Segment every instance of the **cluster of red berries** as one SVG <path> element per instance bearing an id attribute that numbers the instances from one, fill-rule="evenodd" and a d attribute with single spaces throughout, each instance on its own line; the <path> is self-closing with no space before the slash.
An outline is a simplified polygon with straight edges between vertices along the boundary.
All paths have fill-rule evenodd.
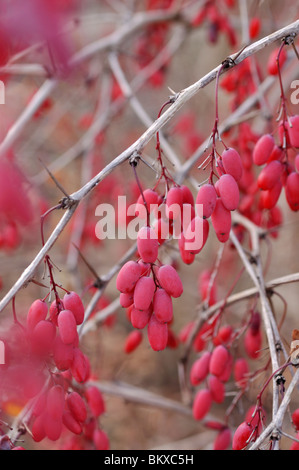
<path id="1" fill-rule="evenodd" d="M 250 373 L 250 367 L 247 359 L 242 357 L 234 358 L 230 351 L 230 345 L 238 335 L 233 333 L 233 329 L 229 324 L 220 328 L 217 334 L 213 339 L 213 347 L 212 351 L 205 350 L 194 362 L 190 370 L 190 382 L 193 387 L 204 386 L 196 391 L 193 403 L 193 415 L 196 420 L 204 420 L 208 415 L 213 403 L 220 404 L 224 403 L 226 392 L 226 386 L 232 375 L 236 387 L 241 391 L 245 391 L 249 385 Z M 207 419 L 204 425 L 218 432 L 214 442 L 214 450 L 225 450 L 230 446 L 233 436 L 233 449 L 237 448 L 236 440 L 238 440 L 239 430 L 237 429 L 234 435 L 228 423 L 212 422 Z M 251 416 L 254 410 L 250 409 L 246 416 L 246 421 L 251 430 L 252 437 L 257 437 L 258 433 L 256 421 L 261 422 L 257 415 Z M 253 354 L 254 343 L 252 344 L 249 351 L 247 351 L 250 358 L 257 358 L 259 354 Z"/>
<path id="2" fill-rule="evenodd" d="M 215 2 L 215 0 L 210 1 L 206 1 L 194 18 L 191 24 L 195 27 L 201 26 L 204 22 L 208 22 L 208 40 L 212 43 L 218 42 L 220 32 L 223 33 L 227 36 L 230 46 L 235 47 L 237 43 L 237 38 L 236 33 L 229 19 L 227 14 L 224 14 L 220 11 L 223 7 L 223 2 L 228 8 L 233 8 L 235 4 L 235 0 L 231 1 L 227 0 Z"/>
<path id="3" fill-rule="evenodd" d="M 288 157 L 288 149 L 299 149 L 299 116 L 291 116 L 288 121 L 280 124 L 279 128 L 280 144 L 276 145 L 273 135 L 266 134 L 261 137 L 255 146 L 253 153 L 253 160 L 256 165 L 263 167 L 258 177 L 257 183 L 258 187 L 261 191 L 260 204 L 260 208 L 272 210 L 277 204 L 284 188 L 287 202 L 292 211 L 299 211 L 299 175 L 298 171 L 299 165 L 299 157 L 296 156 L 293 163 Z"/>
<path id="4" fill-rule="evenodd" d="M 232 219 L 231 212 L 237 209 L 240 201 L 240 193 L 238 183 L 241 180 L 243 172 L 242 160 L 238 152 L 232 148 L 227 148 L 217 160 L 217 170 L 220 177 L 214 185 L 211 178 L 210 183 L 205 184 L 199 189 L 196 201 L 196 205 L 203 208 L 203 214 L 204 224 L 208 227 L 207 219 L 211 217 L 211 221 L 217 237 L 220 242 L 225 243 L 229 238 L 232 225 Z"/>
<path id="5" fill-rule="evenodd" d="M 105 412 L 105 405 L 100 391 L 96 387 L 86 384 L 91 375 L 89 358 L 81 351 L 79 344 L 78 326 L 83 323 L 85 313 L 83 304 L 79 295 L 74 292 L 67 292 L 62 299 L 57 297 L 49 307 L 45 300 L 35 300 L 29 309 L 26 319 L 26 327 L 17 320 L 4 341 L 7 346 L 5 352 L 5 365 L 1 367 L 1 407 L 10 401 L 18 403 L 21 396 L 26 401 L 19 404 L 23 407 L 28 400 L 32 400 L 32 411 L 29 425 L 34 442 L 40 442 L 46 438 L 55 442 L 68 432 L 87 442 L 85 444 L 98 449 L 108 450 L 109 440 L 105 433 L 99 426 L 98 418 Z"/>
<path id="6" fill-rule="evenodd" d="M 159 245 L 153 229 L 149 227 L 143 227 L 138 234 L 138 252 L 141 258 L 139 261 L 129 261 L 122 267 L 117 277 L 116 285 L 120 293 L 120 302 L 123 307 L 128 309 L 128 313 L 132 326 L 138 330 L 142 330 L 147 326 L 148 337 L 150 345 L 154 351 L 162 351 L 168 346 L 169 326 L 173 320 L 173 307 L 172 298 L 177 298 L 181 296 L 183 292 L 183 286 L 177 271 L 170 265 L 156 265 Z M 133 344 L 136 348 L 142 338 L 138 333 L 130 337 L 130 342 L 127 346 L 127 352 L 131 351 Z"/>
<path id="7" fill-rule="evenodd" d="M 160 23 L 149 25 L 138 39 L 136 46 L 137 63 L 139 68 L 142 69 L 149 65 L 156 56 L 166 44 L 167 36 L 169 29 L 169 23 L 165 22 L 158 22 Z M 147 5 L 147 10 L 166 9 L 164 10 L 170 9 L 173 4 L 173 0 L 148 0 Z M 156 71 L 149 79 L 149 84 L 154 87 L 159 87 L 163 85 L 165 79 L 166 65 L 164 67 Z"/>

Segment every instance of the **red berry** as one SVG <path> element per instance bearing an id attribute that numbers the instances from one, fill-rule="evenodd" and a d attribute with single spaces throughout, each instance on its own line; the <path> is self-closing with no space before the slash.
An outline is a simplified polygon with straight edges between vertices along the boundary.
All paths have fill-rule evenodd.
<path id="1" fill-rule="evenodd" d="M 150 213 L 154 210 L 159 203 L 159 195 L 154 191 L 150 189 L 148 189 L 143 192 L 143 197 L 140 195 L 135 208 L 135 213 L 136 217 L 139 217 L 145 219 L 147 218 L 147 211 Z M 146 203 L 146 208 L 144 204 L 144 203 L 144 199 Z"/>
<path id="2" fill-rule="evenodd" d="M 54 420 L 55 421 L 61 421 L 64 408 L 65 404 L 65 397 L 63 388 L 59 385 L 54 385 L 56 386 L 51 387 L 47 395 L 47 405 L 46 403 L 47 416 Z"/>
<path id="3" fill-rule="evenodd" d="M 273 151 L 275 144 L 275 142 L 273 136 L 269 134 L 266 134 L 261 137 L 256 144 L 254 148 L 253 155 L 253 160 L 256 165 L 260 166 L 266 164 L 270 157 Z"/>
<path id="4" fill-rule="evenodd" d="M 299 442 L 295 441 L 294 441 L 291 446 L 290 449 L 292 451 L 299 450 Z M 295 437 L 298 441 L 299 439 L 299 432 L 297 432 Z"/>
<path id="5" fill-rule="evenodd" d="M 193 363 L 190 373 L 190 380 L 192 385 L 195 386 L 199 385 L 208 375 L 209 371 L 209 367 L 211 355 L 211 353 L 207 351 L 202 354 L 202 356 Z"/>
<path id="6" fill-rule="evenodd" d="M 278 73 L 278 66 L 277 64 L 278 60 L 278 56 L 280 48 L 276 48 L 271 54 L 269 58 L 267 67 L 268 69 L 268 73 L 271 75 L 277 75 Z M 280 55 L 279 62 L 280 68 L 282 68 L 287 59 L 287 54 L 285 48 L 283 48 Z"/>
<path id="7" fill-rule="evenodd" d="M 258 37 L 260 32 L 261 26 L 261 22 L 259 18 L 257 17 L 255 17 L 251 19 L 249 27 L 249 34 L 251 39 L 254 39 Z"/>
<path id="8" fill-rule="evenodd" d="M 297 431 L 299 430 L 299 408 L 297 408 L 292 414 L 292 421 Z"/>
<path id="9" fill-rule="evenodd" d="M 202 213 L 201 215 L 201 210 L 197 209 L 198 213 L 197 211 L 198 216 L 205 218 L 209 218 L 212 214 L 215 208 L 217 199 L 217 194 L 215 188 L 212 184 L 205 184 L 199 189 L 196 201 L 196 206 L 202 206 Z"/>
<path id="10" fill-rule="evenodd" d="M 131 353 L 141 344 L 143 337 L 142 333 L 139 331 L 134 331 L 130 332 L 126 339 L 125 345 L 124 348 L 126 354 L 130 354 Z"/>
<path id="11" fill-rule="evenodd" d="M 148 326 L 148 336 L 149 342 L 151 346 L 154 351 L 160 351 L 164 350 L 167 346 L 168 338 L 168 327 L 166 323 L 162 323 L 158 321 L 155 315 L 153 314 L 150 319 Z"/>
<path id="12" fill-rule="evenodd" d="M 36 417 L 33 423 L 31 431 L 32 433 L 33 440 L 38 443 L 45 439 L 46 435 L 45 429 L 44 426 L 44 415 L 39 415 L 41 416 Z"/>
<path id="13" fill-rule="evenodd" d="M 188 186 L 183 185 L 182 184 L 181 189 L 183 196 L 183 204 L 188 204 L 192 206 L 194 206 L 194 198 L 193 194 L 189 188 Z"/>
<path id="14" fill-rule="evenodd" d="M 135 287 L 134 292 L 134 307 L 138 310 L 148 310 L 152 302 L 156 287 L 154 280 L 150 277 L 141 277 L 138 281 Z"/>
<path id="15" fill-rule="evenodd" d="M 100 430 L 95 430 L 93 436 L 93 441 L 96 448 L 96 450 L 109 450 L 110 446 L 108 437 L 104 431 Z"/>
<path id="16" fill-rule="evenodd" d="M 173 309 L 172 300 L 170 296 L 164 289 L 160 288 L 156 291 L 156 292 L 154 296 L 153 305 L 153 309 L 157 320 L 162 323 L 168 323 L 172 321 L 173 317 Z"/>
<path id="17" fill-rule="evenodd" d="M 48 312 L 48 307 L 46 303 L 44 301 L 40 300 L 35 300 L 37 301 L 34 301 L 29 310 L 27 317 L 27 326 L 30 331 L 32 331 L 39 322 L 46 319 Z"/>
<path id="18" fill-rule="evenodd" d="M 178 243 L 180 254 L 182 260 L 184 264 L 191 265 L 195 260 L 195 254 L 190 252 L 191 251 L 186 250 L 186 242 L 185 237 L 183 233 L 181 233 Z"/>
<path id="19" fill-rule="evenodd" d="M 260 208 L 262 209 L 266 209 L 270 210 L 274 208 L 276 205 L 280 197 L 283 187 L 283 186 L 280 180 L 279 179 L 272 188 L 266 191 L 262 191 L 261 195 L 260 204 Z"/>
<path id="20" fill-rule="evenodd" d="M 235 361 L 234 368 L 234 378 L 235 382 L 240 388 L 245 389 L 248 383 L 249 377 L 248 378 L 249 372 L 249 368 L 247 360 L 242 358 L 240 358 Z"/>
<path id="21" fill-rule="evenodd" d="M 195 420 L 201 420 L 206 416 L 210 409 L 212 404 L 212 397 L 211 392 L 207 389 L 203 389 L 198 391 L 195 397 L 193 404 L 193 416 Z"/>
<path id="22" fill-rule="evenodd" d="M 268 190 L 274 187 L 274 186 L 282 175 L 283 168 L 282 164 L 278 161 L 272 161 L 265 166 L 259 176 L 258 179 L 257 183 L 259 188 L 263 190 Z"/>
<path id="23" fill-rule="evenodd" d="M 61 419 L 57 420 L 52 418 L 51 416 L 46 413 L 45 416 L 44 423 L 44 427 L 46 435 L 51 441 L 56 441 L 60 438 L 62 431 L 62 417 L 61 415 Z"/>
<path id="24" fill-rule="evenodd" d="M 43 354 L 48 354 L 52 349 L 55 338 L 56 333 L 54 325 L 50 321 L 44 320 L 38 323 L 35 327 L 32 333 L 31 339 L 33 348 L 36 353 Z"/>
<path id="25" fill-rule="evenodd" d="M 178 298 L 182 295 L 183 291 L 183 285 L 181 280 L 176 270 L 170 265 L 165 265 L 160 267 L 157 275 L 160 286 L 173 298 Z"/>
<path id="26" fill-rule="evenodd" d="M 133 307 L 131 311 L 130 320 L 133 327 L 140 330 L 144 329 L 148 324 L 153 311 L 152 306 L 147 310 L 140 310 L 136 309 L 133 305 Z"/>
<path id="27" fill-rule="evenodd" d="M 243 172 L 242 160 L 239 154 L 236 150 L 232 148 L 228 148 L 223 152 L 222 157 L 222 162 L 224 169 L 227 174 L 229 174 L 234 177 L 234 178 L 237 182 L 241 179 Z"/>
<path id="28" fill-rule="evenodd" d="M 82 397 L 76 392 L 71 392 L 67 397 L 66 402 L 69 410 L 72 414 L 76 421 L 80 423 L 84 423 L 86 421 L 87 417 L 87 411 L 85 403 Z"/>
<path id="29" fill-rule="evenodd" d="M 226 209 L 223 204 L 221 199 L 218 199 L 215 210 L 212 215 L 212 224 L 216 233 L 217 237 L 220 242 L 225 243 L 229 238 L 232 225 L 232 221 L 231 212 Z"/>
<path id="30" fill-rule="evenodd" d="M 87 388 L 87 389 L 85 393 L 86 400 L 87 398 L 88 405 L 94 417 L 98 417 L 105 413 L 105 403 L 102 395 L 100 391 L 97 387 L 92 386 Z"/>
<path id="31" fill-rule="evenodd" d="M 80 435 L 82 432 L 82 428 L 81 423 L 80 423 L 76 420 L 71 412 L 67 410 L 65 410 L 62 417 L 62 421 L 65 427 L 74 434 L 76 435 Z"/>
<path id="32" fill-rule="evenodd" d="M 237 183 L 235 179 L 231 175 L 227 174 L 220 177 L 217 187 L 219 191 L 219 195 L 224 206 L 227 210 L 232 211 L 236 210 L 239 204 L 240 196 L 239 188 Z"/>
<path id="33" fill-rule="evenodd" d="M 227 349 L 222 345 L 219 345 L 213 350 L 211 358 L 210 363 L 209 369 L 210 373 L 218 377 L 222 374 L 228 361 L 229 357 L 229 353 Z"/>
<path id="34" fill-rule="evenodd" d="M 71 372 L 75 380 L 79 383 L 84 383 L 88 380 L 90 371 L 90 365 L 87 357 L 83 354 L 81 350 L 77 348 L 74 348 L 74 357 L 71 369 Z"/>
<path id="35" fill-rule="evenodd" d="M 251 359 L 256 359 L 260 356 L 260 352 L 262 345 L 262 336 L 260 331 L 255 334 L 254 333 L 250 327 L 246 332 L 244 338 L 244 343 L 245 349 L 248 355 Z"/>
<path id="36" fill-rule="evenodd" d="M 69 369 L 72 365 L 73 360 L 74 356 L 74 352 L 73 345 L 67 345 L 63 343 L 60 337 L 61 336 L 57 336 L 54 343 L 53 350 L 53 356 L 56 367 L 61 371 L 65 371 Z"/>
<path id="37" fill-rule="evenodd" d="M 49 311 L 50 318 L 52 322 L 55 326 L 57 326 L 58 316 L 61 311 L 65 309 L 63 304 L 61 300 L 57 303 L 57 302 L 55 299 L 50 306 Z"/>
<path id="38" fill-rule="evenodd" d="M 120 303 L 123 308 L 127 308 L 134 304 L 134 292 L 133 292 L 125 294 L 123 293 L 120 294 Z"/>
<path id="39" fill-rule="evenodd" d="M 67 345 L 71 345 L 75 344 L 78 339 L 77 325 L 76 320 L 71 310 L 65 310 L 59 313 L 58 320 L 58 327 L 60 336 L 63 343 Z"/>
<path id="40" fill-rule="evenodd" d="M 131 293 L 134 288 L 141 275 L 141 268 L 140 264 L 133 261 L 129 261 L 122 267 L 118 274 L 116 281 L 116 286 L 118 290 L 122 293 Z"/>
<path id="41" fill-rule="evenodd" d="M 180 217 L 183 205 L 183 200 L 184 196 L 183 192 L 180 187 L 175 187 L 171 188 L 167 195 L 166 200 L 166 213 L 167 217 L 171 220 L 176 219 Z"/>
<path id="42" fill-rule="evenodd" d="M 245 448 L 248 444 L 253 433 L 253 429 L 251 425 L 245 422 L 241 423 L 235 432 L 233 439 L 232 446 L 233 450 L 241 450 Z"/>
<path id="43" fill-rule="evenodd" d="M 293 211 L 298 211 L 299 209 L 299 174 L 295 172 L 293 172 L 288 176 L 285 189 L 286 197 L 288 203 L 290 207 Z"/>
<path id="44" fill-rule="evenodd" d="M 214 450 L 219 451 L 223 451 L 228 449 L 231 443 L 231 433 L 230 429 L 226 428 L 218 433 L 216 438 L 214 442 L 214 447 L 213 445 Z"/>
<path id="45" fill-rule="evenodd" d="M 212 399 L 215 402 L 219 404 L 223 403 L 223 402 L 225 398 L 225 387 L 223 383 L 219 379 L 219 378 L 214 375 L 210 375 L 208 378 L 208 386 L 211 393 Z"/>
<path id="46" fill-rule="evenodd" d="M 71 292 L 64 295 L 63 301 L 64 309 L 66 310 L 70 310 L 73 314 L 75 318 L 77 325 L 81 325 L 83 323 L 84 319 L 85 310 L 81 299 L 79 295 L 74 292 Z"/>
<path id="47" fill-rule="evenodd" d="M 137 246 L 138 252 L 140 256 L 145 263 L 155 263 L 158 257 L 158 253 L 159 245 L 155 231 L 149 227 L 144 227 L 138 232 L 137 242 Z"/>

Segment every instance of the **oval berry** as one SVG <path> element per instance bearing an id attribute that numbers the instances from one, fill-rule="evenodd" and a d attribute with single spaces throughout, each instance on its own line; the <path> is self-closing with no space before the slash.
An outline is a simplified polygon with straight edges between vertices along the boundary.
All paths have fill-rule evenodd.
<path id="1" fill-rule="evenodd" d="M 78 339 L 77 325 L 76 320 L 71 310 L 65 310 L 61 312 L 60 313 L 58 317 L 58 326 L 60 337 L 63 343 L 67 345 L 71 345 L 75 343 Z"/>
<path id="2" fill-rule="evenodd" d="M 198 391 L 195 397 L 192 410 L 193 412 L 193 416 L 195 420 L 201 420 L 206 416 L 210 409 L 212 404 L 212 397 L 211 392 L 207 389 L 203 389 Z"/>
<path id="3" fill-rule="evenodd" d="M 85 393 L 85 396 L 88 403 L 88 405 L 94 417 L 99 417 L 104 413 L 106 409 L 104 400 L 102 394 L 98 388 L 93 386 L 89 387 L 88 387 Z"/>
<path id="4" fill-rule="evenodd" d="M 228 449 L 231 443 L 231 433 L 230 429 L 226 428 L 218 433 L 214 442 L 213 448 L 217 451 L 224 451 Z"/>
<path id="5" fill-rule="evenodd" d="M 141 332 L 139 331 L 134 331 L 130 332 L 126 339 L 124 347 L 124 350 L 126 354 L 129 354 L 136 350 L 137 348 L 141 343 L 143 339 L 143 336 Z"/>
<path id="6" fill-rule="evenodd" d="M 176 270 L 170 265 L 164 265 L 159 268 L 157 277 L 160 285 L 170 296 L 174 298 L 178 298 L 182 295 L 183 291 L 183 285 L 181 280 Z"/>
<path id="7" fill-rule="evenodd" d="M 48 308 L 47 304 L 43 301 L 41 300 L 38 300 L 34 301 L 29 310 L 27 317 L 27 326 L 30 331 L 32 331 L 39 322 L 46 319 L 48 312 Z"/>
<path id="8" fill-rule="evenodd" d="M 240 358 L 235 361 L 234 368 L 234 379 L 237 386 L 243 389 L 245 389 L 248 383 L 249 377 L 249 366 L 247 360 L 243 358 Z"/>
<path id="9" fill-rule="evenodd" d="M 104 431 L 100 430 L 95 430 L 93 436 L 93 440 L 96 450 L 109 450 L 110 446 L 108 437 Z"/>
<path id="10" fill-rule="evenodd" d="M 225 149 L 222 155 L 222 161 L 223 167 L 226 173 L 229 174 L 234 177 L 234 179 L 238 182 L 242 177 L 243 171 L 243 167 L 241 158 L 239 154 L 236 150 L 232 148 Z"/>
<path id="11" fill-rule="evenodd" d="M 62 417 L 62 421 L 65 427 L 74 434 L 76 435 L 80 435 L 82 432 L 82 427 L 80 423 L 75 419 L 71 412 L 65 410 Z"/>
<path id="12" fill-rule="evenodd" d="M 77 293 L 73 292 L 69 292 L 71 293 L 66 293 L 63 299 L 63 303 L 65 311 L 66 310 L 70 310 L 73 314 L 75 318 L 77 325 L 81 325 L 83 323 L 84 319 L 85 311 L 83 303 L 80 297 Z"/>
<path id="13" fill-rule="evenodd" d="M 54 343 L 53 350 L 53 356 L 56 367 L 61 371 L 65 371 L 69 369 L 72 365 L 73 360 L 74 356 L 74 352 L 73 345 L 68 345 L 64 344 L 60 337 L 61 336 L 57 336 Z"/>
<path id="14" fill-rule="evenodd" d="M 221 199 L 219 198 L 217 201 L 216 207 L 212 215 L 211 221 L 217 237 L 220 242 L 225 243 L 229 238 L 232 225 L 232 221 L 231 212 L 226 209 L 223 204 Z"/>
<path id="15" fill-rule="evenodd" d="M 148 326 L 148 336 L 149 342 L 151 346 L 154 351 L 160 351 L 164 350 L 167 346 L 168 340 L 168 328 L 167 323 L 163 323 L 159 322 L 154 314 L 153 314 L 150 319 Z"/>
<path id="16" fill-rule="evenodd" d="M 227 210 L 232 211 L 236 210 L 239 204 L 240 198 L 240 193 L 238 185 L 235 179 L 231 175 L 227 174 L 219 178 L 218 185 L 219 195 L 224 206 Z"/>
<path id="17" fill-rule="evenodd" d="M 47 410 L 47 416 L 52 418 L 53 420 L 58 421 L 62 419 L 62 416 L 65 404 L 65 396 L 63 388 L 59 385 L 54 385 L 56 386 L 51 387 L 49 391 L 48 391 L 46 408 Z"/>
<path id="18" fill-rule="evenodd" d="M 159 288 L 156 292 L 154 296 L 153 303 L 153 309 L 156 317 L 159 322 L 164 323 L 168 323 L 172 321 L 173 317 L 173 309 L 172 300 L 169 294 L 163 289 Z"/>
<path id="19" fill-rule="evenodd" d="M 116 286 L 118 290 L 122 293 L 131 293 L 134 288 L 141 275 L 141 267 L 139 263 L 133 261 L 129 261 L 121 268 L 118 274 L 116 281 Z"/>
<path id="20" fill-rule="evenodd" d="M 69 410 L 72 414 L 76 421 L 80 423 L 84 423 L 86 421 L 87 417 L 87 411 L 85 403 L 82 397 L 76 392 L 71 392 L 67 397 L 66 402 Z"/>
<path id="21" fill-rule="evenodd" d="M 140 217 L 141 218 L 146 219 L 147 215 L 147 212 L 150 213 L 156 208 L 159 203 L 159 195 L 154 191 L 150 189 L 148 189 L 143 192 L 143 196 L 141 195 L 140 195 L 135 207 L 135 213 L 136 217 Z M 146 207 L 145 205 L 146 202 Z"/>
<path id="22" fill-rule="evenodd" d="M 295 211 L 295 212 L 299 210 L 299 174 L 295 172 L 291 172 L 287 179 L 285 189 L 286 197 L 287 201 L 291 210 Z"/>
<path id="23" fill-rule="evenodd" d="M 71 369 L 71 372 L 75 380 L 79 383 L 84 383 L 88 380 L 90 372 L 90 365 L 88 359 L 82 352 L 79 348 L 74 348 L 74 357 Z"/>
<path id="24" fill-rule="evenodd" d="M 257 182 L 259 188 L 263 190 L 268 190 L 274 187 L 274 186 L 282 175 L 283 167 L 283 165 L 278 161 L 272 161 L 265 166 L 259 176 Z"/>
<path id="25" fill-rule="evenodd" d="M 215 188 L 212 184 L 205 184 L 199 189 L 196 201 L 196 207 L 198 216 L 205 218 L 209 218 L 214 211 L 216 204 L 217 198 L 217 194 Z"/>
<path id="26" fill-rule="evenodd" d="M 171 188 L 167 195 L 166 200 L 166 216 L 171 220 L 176 219 L 180 217 L 183 205 L 183 196 L 184 198 L 183 192 L 180 187 L 174 187 L 172 188 Z"/>
<path id="27" fill-rule="evenodd" d="M 275 145 L 275 142 L 273 136 L 269 134 L 266 134 L 261 137 L 256 144 L 254 148 L 253 155 L 253 160 L 256 165 L 261 166 L 267 163 L 267 162 L 271 156 L 272 153 Z"/>
<path id="28" fill-rule="evenodd" d="M 144 329 L 148 324 L 151 316 L 152 314 L 152 307 L 151 307 L 147 310 L 140 310 L 136 309 L 133 305 L 130 316 L 130 320 L 133 327 L 140 330 Z"/>
<path id="29" fill-rule="evenodd" d="M 56 333 L 54 325 L 50 321 L 44 320 L 38 323 L 35 327 L 32 333 L 31 339 L 33 348 L 36 353 L 45 354 L 49 353 L 52 349 L 55 338 Z"/>
<path id="30" fill-rule="evenodd" d="M 138 281 L 135 287 L 134 292 L 134 307 L 138 310 L 148 310 L 152 302 L 156 287 L 154 280 L 150 277 L 141 277 Z"/>
<path id="31" fill-rule="evenodd" d="M 223 403 L 223 402 L 225 398 L 225 387 L 223 383 L 219 379 L 219 378 L 214 375 L 210 375 L 208 378 L 208 387 L 211 393 L 212 399 L 214 402 L 219 404 Z"/>
<path id="32" fill-rule="evenodd" d="M 148 227 L 143 227 L 139 232 L 137 238 L 137 246 L 138 252 L 140 256 L 145 263 L 151 263 L 151 264 L 155 263 L 158 257 L 158 253 L 159 245 L 156 233 L 152 228 Z"/>
<path id="33" fill-rule="evenodd" d="M 210 362 L 209 370 L 211 374 L 216 376 L 218 377 L 222 374 L 225 367 L 228 361 L 229 357 L 229 353 L 227 349 L 222 345 L 219 345 L 213 350 Z"/>
<path id="34" fill-rule="evenodd" d="M 201 357 L 196 360 L 193 364 L 191 368 L 190 375 L 190 380 L 192 385 L 195 386 L 199 385 L 208 375 L 209 373 L 209 366 L 211 357 L 211 353 L 207 351 L 203 353 Z"/>
<path id="35" fill-rule="evenodd" d="M 251 437 L 253 433 L 253 429 L 251 425 L 248 423 L 244 422 L 239 425 L 239 426 L 236 430 L 233 437 L 232 445 L 232 449 L 235 450 L 241 450 L 246 448 L 249 443 Z"/>

